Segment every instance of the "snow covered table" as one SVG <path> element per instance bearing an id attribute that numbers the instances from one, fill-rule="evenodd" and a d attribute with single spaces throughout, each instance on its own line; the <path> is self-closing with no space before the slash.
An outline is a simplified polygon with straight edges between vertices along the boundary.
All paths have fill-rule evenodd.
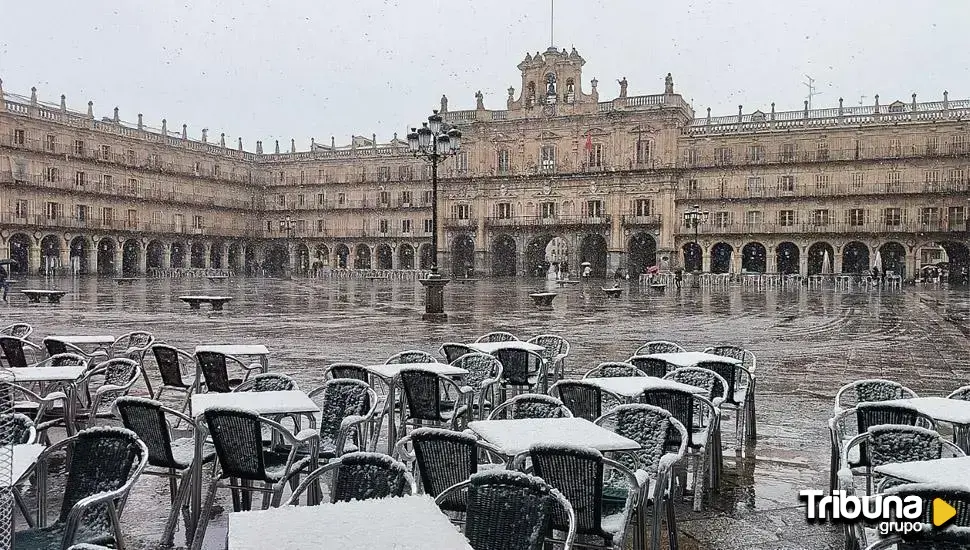
<path id="1" fill-rule="evenodd" d="M 603 378 L 595 377 L 585 378 L 581 381 L 592 383 L 603 389 L 628 399 L 636 398 L 646 389 L 673 389 L 698 394 L 708 393 L 706 389 L 670 380 L 649 376 L 637 376 L 635 377 L 607 377 Z"/>
<path id="2" fill-rule="evenodd" d="M 545 418 L 543 419 L 511 419 L 474 421 L 469 423 L 468 428 L 475 432 L 480 438 L 495 446 L 505 455 L 511 457 L 521 452 L 528 451 L 530 447 L 536 444 L 561 444 L 580 445 L 594 448 L 601 451 L 635 450 L 641 448 L 638 443 L 599 426 L 583 418 Z"/>
<path id="3" fill-rule="evenodd" d="M 970 457 L 959 457 L 957 458 L 945 458 L 932 460 L 885 464 L 874 468 L 875 472 L 907 482 L 918 483 L 931 483 L 949 486 L 960 485 L 970 492 Z"/>
<path id="4" fill-rule="evenodd" d="M 318 407 L 304 392 L 297 390 L 283 391 L 215 393 L 192 394 L 191 403 L 193 414 L 197 416 L 209 408 L 218 407 L 245 409 L 267 416 L 296 414 L 297 415 L 309 415 L 320 412 Z"/>
<path id="5" fill-rule="evenodd" d="M 114 343 L 115 337 L 108 335 L 54 335 L 52 336 L 48 336 L 48 338 L 78 346 L 87 345 L 110 345 Z"/>
<path id="6" fill-rule="evenodd" d="M 734 358 L 702 352 L 675 352 L 673 353 L 660 353 L 647 355 L 647 357 L 660 359 L 678 368 L 685 367 L 692 367 L 701 362 L 710 361 L 714 361 L 730 363 L 737 365 L 741 365 L 742 361 Z"/>
<path id="7" fill-rule="evenodd" d="M 58 382 L 64 383 L 60 389 L 64 391 L 66 397 L 63 409 L 65 425 L 65 429 L 70 437 L 75 431 L 74 423 L 76 408 L 76 402 L 75 395 L 77 390 L 76 385 L 77 381 L 81 379 L 86 369 L 84 366 L 66 366 L 52 367 L 37 367 L 13 368 L 6 370 L 14 376 L 14 382 L 19 384 L 37 382 L 44 384 Z"/>
<path id="8" fill-rule="evenodd" d="M 32 469 L 41 453 L 47 447 L 39 444 L 18 444 L 13 446 L 12 469 L 11 482 L 15 485 Z"/>
<path id="9" fill-rule="evenodd" d="M 352 550 L 426 550 L 433 549 L 468 550 L 472 548 L 464 536 L 435 505 L 433 499 L 425 495 L 343 502 L 313 506 L 289 506 L 259 511 L 229 513 L 228 550 L 303 550 L 309 548 Z"/>
<path id="10" fill-rule="evenodd" d="M 467 346 L 477 351 L 490 354 L 502 349 L 522 349 L 537 352 L 542 352 L 545 348 L 537 344 L 518 340 L 514 341 L 470 343 Z"/>
<path id="11" fill-rule="evenodd" d="M 200 345 L 195 347 L 195 352 L 214 352 L 237 357 L 257 357 L 262 367 L 262 373 L 268 372 L 269 367 L 268 360 L 269 350 L 265 345 L 253 344 L 229 344 L 221 345 Z"/>
<path id="12" fill-rule="evenodd" d="M 952 424 L 957 430 L 957 444 L 965 453 L 970 453 L 970 401 L 940 397 L 917 397 L 919 398 L 899 399 L 886 402 L 913 407 L 919 412 L 939 421 Z"/>

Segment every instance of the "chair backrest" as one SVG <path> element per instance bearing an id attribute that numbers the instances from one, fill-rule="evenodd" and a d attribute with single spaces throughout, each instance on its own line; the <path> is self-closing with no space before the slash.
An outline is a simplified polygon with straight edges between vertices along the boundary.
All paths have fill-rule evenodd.
<path id="1" fill-rule="evenodd" d="M 712 400 L 716 398 L 726 399 L 727 395 L 728 382 L 716 372 L 709 369 L 698 367 L 681 367 L 670 372 L 662 378 L 704 389 L 708 391 L 707 398 Z"/>
<path id="2" fill-rule="evenodd" d="M 204 380 L 208 392 L 227 393 L 231 391 L 228 374 L 227 358 L 225 354 L 213 351 L 199 351 L 195 353 L 195 357 Z"/>
<path id="3" fill-rule="evenodd" d="M 365 417 L 373 413 L 377 400 L 376 395 L 367 383 L 356 379 L 346 378 L 339 378 L 327 381 L 320 387 L 313 390 L 309 393 L 310 398 L 317 404 L 321 412 L 321 417 L 319 426 L 322 450 L 342 451 L 343 442 L 338 440 L 344 420 L 353 417 Z"/>
<path id="4" fill-rule="evenodd" d="M 180 355 L 188 355 L 187 352 L 182 352 L 177 348 L 164 344 L 154 344 L 150 348 L 155 358 L 160 374 L 163 386 L 167 386 L 181 388 L 189 388 L 188 384 L 182 379 L 183 367 L 180 359 Z"/>
<path id="5" fill-rule="evenodd" d="M 397 445 L 398 455 L 402 453 L 407 445 L 411 445 L 422 489 L 425 494 L 435 497 L 450 487 L 466 480 L 478 471 L 478 439 L 471 434 L 438 428 L 426 428 L 422 427 L 415 430 L 400 440 Z M 440 508 L 451 511 L 464 511 L 466 506 L 465 493 L 454 493 L 452 497 L 439 503 Z"/>
<path id="6" fill-rule="evenodd" d="M 201 416 L 210 435 L 221 467 L 221 477 L 264 481 L 266 476 L 262 442 L 260 417 L 256 413 L 238 409 L 214 407 L 205 410 Z"/>
<path id="7" fill-rule="evenodd" d="M 503 367 L 502 379 L 505 384 L 513 386 L 530 386 L 530 376 L 537 376 L 541 370 L 543 360 L 542 356 L 533 351 L 517 348 L 504 348 L 496 350 L 493 354 L 501 363 Z"/>
<path id="8" fill-rule="evenodd" d="M 861 403 L 875 402 L 907 398 L 918 397 L 914 391 L 896 382 L 883 379 L 864 379 L 851 382 L 839 388 L 835 397 L 835 413 L 837 414 L 843 410 L 850 408 Z M 854 401 L 843 403 L 845 397 L 854 397 Z"/>
<path id="9" fill-rule="evenodd" d="M 8 368 L 20 368 L 27 367 L 28 365 L 24 349 L 24 344 L 25 340 L 14 336 L 2 335 L 0 338 L 0 350 L 2 350 Z"/>
<path id="10" fill-rule="evenodd" d="M 646 375 L 661 378 L 665 376 L 669 371 L 673 369 L 671 365 L 662 359 L 643 355 L 634 355 L 627 359 L 626 362 L 635 366 Z"/>
<path id="11" fill-rule="evenodd" d="M 385 364 L 403 364 L 426 363 L 433 363 L 438 362 L 436 357 L 432 354 L 419 350 L 407 350 L 393 355 L 385 361 Z"/>
<path id="12" fill-rule="evenodd" d="M 88 359 L 80 355 L 73 353 L 64 353 L 51 356 L 38 363 L 36 366 L 41 367 L 45 366 L 62 367 L 69 366 L 86 367 L 89 363 Z"/>
<path id="13" fill-rule="evenodd" d="M 441 352 L 448 363 L 452 363 L 464 355 L 471 353 L 475 353 L 477 351 L 462 343 L 449 342 L 441 345 Z"/>
<path id="14" fill-rule="evenodd" d="M 414 482 L 405 464 L 387 455 L 376 453 L 356 452 L 343 455 L 339 460 L 339 465 L 335 470 L 331 502 L 337 502 L 404 496 L 414 492 Z"/>
<path id="15" fill-rule="evenodd" d="M 640 397 L 640 401 L 645 404 L 661 408 L 667 411 L 686 428 L 689 446 L 698 446 L 704 442 L 694 440 L 694 428 L 707 426 L 714 409 L 713 404 L 703 396 L 675 388 L 655 388 L 645 390 Z M 681 444 L 677 434 L 672 432 L 668 434 L 668 444 Z"/>
<path id="16" fill-rule="evenodd" d="M 754 371 L 757 365 L 757 360 L 755 354 L 751 351 L 736 345 L 717 345 L 705 349 L 704 352 L 716 355 L 733 358 L 741 361 L 743 366 L 749 370 Z"/>
<path id="17" fill-rule="evenodd" d="M 0 445 L 7 445 L 30 444 L 35 442 L 37 438 L 37 433 L 33 420 L 25 415 L 17 413 L 4 413 L 0 415 Z"/>
<path id="18" fill-rule="evenodd" d="M 725 402 L 735 405 L 739 405 L 735 398 L 737 390 L 748 386 L 749 376 L 742 366 L 725 361 L 701 361 L 696 364 L 695 368 L 707 369 L 716 373 L 726 382 L 727 388 L 720 388 L 720 381 L 716 381 L 714 385 L 711 397 L 721 396 L 723 394 L 725 398 Z"/>
<path id="19" fill-rule="evenodd" d="M 833 449 L 838 449 L 840 456 L 846 438 L 867 433 L 870 427 L 878 425 L 902 425 L 911 426 L 918 425 L 921 420 L 926 427 L 935 428 L 934 422 L 909 405 L 894 403 L 877 402 L 860 403 L 854 408 L 842 411 L 830 420 Z M 858 462 L 850 466 L 864 466 L 869 463 L 867 446 L 864 440 L 859 447 L 859 453 Z"/>
<path id="20" fill-rule="evenodd" d="M 33 327 L 29 324 L 25 323 L 13 323 L 0 329 L 0 335 L 4 335 L 13 336 L 18 338 L 27 339 L 33 331 Z"/>
<path id="21" fill-rule="evenodd" d="M 435 421 L 443 421 L 441 392 L 449 379 L 434 372 L 418 368 L 402 368 L 397 379 L 403 391 L 405 404 L 407 411 L 407 417 L 414 420 Z"/>
<path id="22" fill-rule="evenodd" d="M 134 331 L 122 335 L 111 344 L 110 349 L 111 357 L 125 357 L 135 360 L 139 360 L 154 342 L 154 338 L 152 334 L 146 331 Z"/>
<path id="23" fill-rule="evenodd" d="M 578 417 L 593 421 L 602 415 L 603 403 L 603 390 L 598 386 L 592 383 L 574 380 L 562 380 L 553 385 L 549 390 L 549 395 L 558 398 L 570 411 L 574 417 Z M 614 397 L 613 403 L 618 402 Z"/>
<path id="24" fill-rule="evenodd" d="M 957 399 L 961 400 L 970 401 L 970 385 L 966 385 L 956 389 L 947 396 L 948 399 Z"/>
<path id="25" fill-rule="evenodd" d="M 548 395 L 538 394 L 520 394 L 495 407 L 487 419 L 497 419 L 506 418 L 513 419 L 558 418 L 573 416 L 569 409 L 560 400 Z"/>
<path id="26" fill-rule="evenodd" d="M 498 342 L 517 341 L 518 339 L 516 336 L 508 332 L 502 331 L 492 331 L 480 337 L 476 341 L 476 343 Z"/>
<path id="27" fill-rule="evenodd" d="M 103 374 L 103 386 L 116 386 L 121 389 L 98 390 L 98 399 L 92 405 L 92 414 L 98 414 L 108 411 L 116 398 L 125 395 L 140 375 L 140 367 L 134 360 L 123 358 L 114 358 L 98 364 L 89 372 L 95 372 Z"/>
<path id="28" fill-rule="evenodd" d="M 135 433 L 146 444 L 148 451 L 148 462 L 151 466 L 163 468 L 183 468 L 187 465 L 177 463 L 173 454 L 171 445 L 172 439 L 170 429 L 165 417 L 165 407 L 158 401 L 138 397 L 124 396 L 119 398 L 114 402 L 124 427 Z"/>
<path id="29" fill-rule="evenodd" d="M 500 360 L 494 355 L 472 351 L 451 362 L 451 365 L 467 370 L 469 372 L 462 379 L 463 383 L 477 390 L 483 389 L 484 385 L 489 383 L 493 380 L 501 380 L 504 368 Z"/>
<path id="30" fill-rule="evenodd" d="M 598 377 L 602 378 L 623 377 L 648 376 L 648 375 L 631 363 L 615 361 L 610 361 L 601 363 L 584 374 L 583 378 Z"/>
<path id="31" fill-rule="evenodd" d="M 69 513 L 74 505 L 81 500 L 96 494 L 122 488 L 133 475 L 138 475 L 147 463 L 148 455 L 147 448 L 135 433 L 123 428 L 113 427 L 96 427 L 80 431 L 70 439 L 70 463 L 67 469 L 67 480 L 63 489 L 63 499 L 58 521 L 66 522 Z M 85 517 L 89 517 L 95 513 L 107 514 L 106 508 L 102 507 Z M 82 525 L 91 525 L 86 521 L 82 520 Z"/>
<path id="32" fill-rule="evenodd" d="M 75 351 L 74 347 L 61 340 L 49 337 L 45 337 L 42 342 L 49 356 L 71 352 Z"/>
<path id="33" fill-rule="evenodd" d="M 575 514 L 576 531 L 578 535 L 592 535 L 602 537 L 611 537 L 601 527 L 603 512 L 603 489 L 604 467 L 603 455 L 596 449 L 578 446 L 556 445 L 534 445 L 529 451 L 534 473 L 562 493 L 571 504 Z M 555 506 L 551 519 L 551 527 L 556 530 L 565 531 L 569 528 L 569 519 L 565 510 Z"/>
<path id="34" fill-rule="evenodd" d="M 369 373 L 363 364 L 344 362 L 338 362 L 328 366 L 325 372 L 325 379 L 328 375 L 332 379 L 353 379 L 365 382 L 369 382 Z"/>
<path id="35" fill-rule="evenodd" d="M 678 459 L 684 457 L 689 439 L 687 429 L 670 411 L 660 407 L 639 403 L 619 405 L 596 420 L 597 424 L 640 444 L 640 448 L 634 451 L 627 451 L 617 456 L 618 460 L 632 470 L 642 469 L 652 476 L 657 472 L 667 451 L 667 442 L 671 440 L 680 442 L 675 455 Z"/>
<path id="36" fill-rule="evenodd" d="M 869 469 L 890 463 L 923 461 L 942 458 L 944 446 L 947 444 L 936 431 L 915 426 L 901 425 L 874 425 L 859 439 L 864 438 L 868 448 L 869 464 Z"/>
<path id="37" fill-rule="evenodd" d="M 637 348 L 633 355 L 648 355 L 662 353 L 674 353 L 687 351 L 682 346 L 674 342 L 661 340 L 650 341 Z"/>
<path id="38" fill-rule="evenodd" d="M 570 345 L 568 341 L 561 336 L 550 334 L 542 334 L 529 339 L 528 342 L 543 346 L 543 350 L 539 352 L 547 361 L 552 361 L 558 356 L 568 356 L 570 349 Z"/>
<path id="39" fill-rule="evenodd" d="M 898 496 L 902 498 L 910 496 L 915 496 L 921 499 L 923 503 L 923 517 L 919 522 L 928 524 L 932 523 L 932 503 L 937 498 L 941 498 L 956 510 L 956 516 L 947 524 L 959 527 L 970 527 L 970 492 L 965 485 L 954 484 L 949 486 L 936 483 L 924 484 L 908 483 L 886 489 L 884 494 L 888 496 Z"/>
<path id="40" fill-rule="evenodd" d="M 278 391 L 288 391 L 298 389 L 296 382 L 286 374 L 280 373 L 262 373 L 254 376 L 249 380 L 240 385 L 233 390 L 235 392 L 255 392 Z"/>
<path id="41" fill-rule="evenodd" d="M 526 474 L 509 470 L 484 472 L 473 475 L 469 480 L 453 487 L 438 497 L 438 502 L 448 497 L 450 491 L 467 490 L 467 505 L 465 535 L 473 548 L 483 550 L 540 550 L 545 547 L 545 539 L 549 531 L 553 515 L 560 505 L 571 519 L 567 536 L 567 547 L 570 546 L 575 535 L 575 516 L 571 505 L 565 497 L 542 479 Z"/>

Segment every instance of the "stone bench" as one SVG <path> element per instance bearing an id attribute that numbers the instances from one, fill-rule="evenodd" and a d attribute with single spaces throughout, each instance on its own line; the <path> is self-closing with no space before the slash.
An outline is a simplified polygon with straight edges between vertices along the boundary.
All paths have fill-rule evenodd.
<path id="1" fill-rule="evenodd" d="M 600 288 L 606 293 L 609 298 L 618 298 L 621 294 L 623 289 L 618 287 L 608 288 Z"/>
<path id="2" fill-rule="evenodd" d="M 563 280 L 557 280 L 556 283 L 560 288 L 570 285 L 580 284 L 581 281 L 577 280 L 573 280 L 565 279 Z"/>
<path id="3" fill-rule="evenodd" d="M 554 299 L 558 294 L 554 292 L 536 292 L 529 295 L 533 300 L 536 306 L 545 307 L 551 307 Z"/>
<path id="4" fill-rule="evenodd" d="M 21 291 L 28 299 L 29 303 L 39 303 L 42 298 L 46 298 L 49 303 L 59 303 L 61 299 L 68 291 L 52 290 L 45 290 L 27 289 Z"/>
<path id="5" fill-rule="evenodd" d="M 127 278 L 124 277 L 120 278 L 115 278 L 114 281 L 120 286 L 126 284 L 130 285 L 134 283 L 137 279 L 135 278 Z"/>
<path id="6" fill-rule="evenodd" d="M 233 299 L 231 297 L 221 296 L 180 296 L 180 300 L 189 304 L 191 310 L 192 309 L 199 310 L 202 303 L 210 303 L 213 311 L 219 311 L 223 310 L 223 305 Z"/>

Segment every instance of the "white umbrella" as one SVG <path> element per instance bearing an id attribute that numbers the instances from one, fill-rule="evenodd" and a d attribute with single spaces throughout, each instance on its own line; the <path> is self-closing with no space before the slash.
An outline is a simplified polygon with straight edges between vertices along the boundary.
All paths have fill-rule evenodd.
<path id="1" fill-rule="evenodd" d="M 872 267 L 877 267 L 881 273 L 883 270 L 883 263 L 880 252 L 877 248 L 872 264 Z"/>
<path id="2" fill-rule="evenodd" d="M 821 272 L 821 274 L 825 275 L 832 274 L 832 269 L 829 254 L 826 249 L 823 253 Z"/>

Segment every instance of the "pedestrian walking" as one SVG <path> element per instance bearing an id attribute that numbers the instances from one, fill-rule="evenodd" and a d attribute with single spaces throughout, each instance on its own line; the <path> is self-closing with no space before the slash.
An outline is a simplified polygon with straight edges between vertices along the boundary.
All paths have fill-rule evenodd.
<path id="1" fill-rule="evenodd" d="M 2 288 L 2 301 L 7 302 L 8 300 L 8 295 L 10 284 L 8 278 L 8 273 L 4 266 L 0 264 L 0 288 Z"/>

